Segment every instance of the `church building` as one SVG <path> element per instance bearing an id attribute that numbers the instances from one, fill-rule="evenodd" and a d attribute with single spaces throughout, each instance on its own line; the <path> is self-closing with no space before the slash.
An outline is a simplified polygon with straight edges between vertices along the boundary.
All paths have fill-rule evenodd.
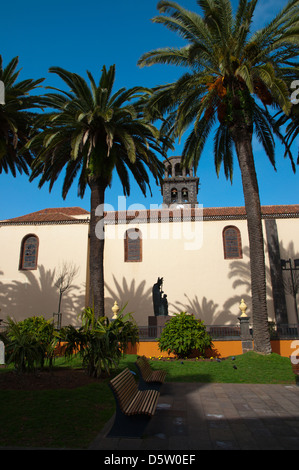
<path id="1" fill-rule="evenodd" d="M 180 157 L 170 157 L 165 166 L 165 175 L 162 187 L 163 205 L 144 210 L 110 211 L 104 214 L 105 250 L 104 272 L 105 276 L 105 301 L 106 315 L 111 318 L 113 314 L 111 310 L 116 300 L 120 307 L 126 305 L 125 312 L 131 312 L 140 327 L 148 325 L 148 317 L 154 315 L 152 290 L 158 279 L 163 278 L 163 294 L 170 315 L 185 311 L 204 321 L 206 325 L 236 325 L 238 321 L 240 300 L 244 299 L 248 307 L 247 314 L 251 316 L 251 292 L 249 247 L 245 207 L 206 208 L 199 205 L 199 178 L 194 175 L 192 169 L 181 169 Z M 59 297 L 58 279 L 62 269 L 68 271 L 75 267 L 76 273 L 69 288 L 62 296 L 61 309 L 61 324 L 80 325 L 78 316 L 87 303 L 89 276 L 89 212 L 78 207 L 46 209 L 19 217 L 0 221 L 0 319 L 4 320 L 9 316 L 17 320 L 40 315 L 57 320 Z M 293 287 L 296 281 L 299 286 L 299 205 L 262 206 L 266 268 L 269 321 L 284 324 L 298 324 L 298 306 Z M 99 227 L 99 237 L 104 229 Z"/>

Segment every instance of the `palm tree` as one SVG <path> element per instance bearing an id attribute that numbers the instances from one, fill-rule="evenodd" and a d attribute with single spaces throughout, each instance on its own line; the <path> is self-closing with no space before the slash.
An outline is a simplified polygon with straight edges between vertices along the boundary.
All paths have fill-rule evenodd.
<path id="1" fill-rule="evenodd" d="M 113 171 L 116 170 L 122 184 L 124 195 L 130 195 L 129 169 L 144 195 L 150 184 L 147 168 L 155 178 L 156 183 L 161 182 L 164 166 L 156 156 L 156 152 L 162 152 L 157 129 L 143 119 L 140 108 L 137 104 L 142 96 L 148 92 L 139 86 L 128 90 L 122 88 L 113 94 L 113 86 L 115 78 L 115 66 L 111 66 L 108 71 L 104 65 L 98 87 L 90 72 L 87 72 L 91 86 L 80 76 L 58 67 L 50 67 L 50 72 L 57 74 L 70 88 L 69 92 L 57 90 L 44 96 L 42 103 L 51 109 L 49 113 L 40 116 L 36 124 L 41 130 L 39 134 L 33 138 L 28 146 L 38 152 L 33 164 L 31 180 L 40 176 L 39 187 L 48 181 L 50 190 L 65 166 L 65 174 L 62 195 L 65 198 L 76 176 L 78 176 L 78 196 L 83 197 L 87 184 L 91 190 L 90 247 L 90 305 L 94 307 L 96 316 L 104 316 L 104 272 L 103 268 L 104 246 L 104 229 L 99 234 L 104 215 L 105 189 L 111 185 Z"/>
<path id="2" fill-rule="evenodd" d="M 202 15 L 189 11 L 174 2 L 161 0 L 158 5 L 160 13 L 165 13 L 154 18 L 153 22 L 162 24 L 182 37 L 188 44 L 180 48 L 164 48 L 145 53 L 139 61 L 139 65 L 170 64 L 184 67 L 191 70 L 175 82 L 156 88 L 147 106 L 153 120 L 164 117 L 163 129 L 176 137 L 181 137 L 190 126 L 191 130 L 184 146 L 183 161 L 188 167 L 192 161 L 197 168 L 207 138 L 216 124 L 214 139 L 214 154 L 216 170 L 218 174 L 223 163 L 226 177 L 233 179 L 233 148 L 235 148 L 241 172 L 247 219 L 250 248 L 253 328 L 255 350 L 265 353 L 271 353 L 266 296 L 265 265 L 259 191 L 252 147 L 252 137 L 255 132 L 275 169 L 274 141 L 272 123 L 267 107 L 272 105 L 287 114 L 291 111 L 290 93 L 287 86 L 287 80 L 294 67 L 293 58 L 298 56 L 298 0 L 291 0 L 268 25 L 251 35 L 250 28 L 257 1 L 240 0 L 235 15 L 229 0 L 196 0 L 202 11 Z"/>
<path id="3" fill-rule="evenodd" d="M 15 178 L 17 171 L 21 174 L 24 172 L 29 176 L 29 170 L 32 159 L 31 153 L 25 146 L 29 139 L 32 129 L 33 120 L 35 115 L 31 110 L 38 107 L 38 97 L 29 95 L 29 93 L 36 88 L 44 79 L 35 80 L 31 79 L 24 80 L 16 83 L 19 73 L 16 69 L 18 64 L 18 57 L 13 58 L 5 68 L 3 68 L 2 56 L 0 56 L 0 79 L 3 89 L 4 95 L 4 99 L 0 106 L 0 172 L 11 173 Z"/>

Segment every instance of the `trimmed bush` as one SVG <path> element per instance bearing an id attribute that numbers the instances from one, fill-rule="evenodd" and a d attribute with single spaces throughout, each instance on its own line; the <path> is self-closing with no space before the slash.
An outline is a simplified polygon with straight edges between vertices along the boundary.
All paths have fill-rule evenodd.
<path id="1" fill-rule="evenodd" d="M 210 336 L 207 332 L 204 324 L 202 321 L 195 319 L 194 315 L 189 314 L 185 312 L 181 312 L 180 314 L 176 314 L 171 320 L 167 321 L 158 343 L 160 351 L 166 351 L 174 354 L 181 358 L 189 357 L 193 350 L 198 350 L 198 355 L 204 355 L 206 350 L 212 346 L 212 340 Z"/>

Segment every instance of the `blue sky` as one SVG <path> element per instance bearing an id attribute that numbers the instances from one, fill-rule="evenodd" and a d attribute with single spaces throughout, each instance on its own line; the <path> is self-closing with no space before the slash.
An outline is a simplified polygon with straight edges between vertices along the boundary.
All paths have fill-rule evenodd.
<path id="1" fill-rule="evenodd" d="M 115 91 L 122 87 L 130 88 L 137 85 L 152 86 L 173 81 L 183 73 L 179 68 L 166 66 L 155 66 L 141 69 L 137 65 L 137 61 L 143 53 L 158 47 L 177 46 L 182 44 L 181 39 L 161 25 L 152 24 L 151 18 L 157 14 L 157 0 L 113 0 L 109 1 L 97 0 L 53 0 L 49 2 L 34 0 L 16 0 L 12 2 L 2 2 L 1 7 L 0 51 L 5 65 L 15 56 L 19 56 L 20 79 L 45 77 L 44 85 L 55 86 L 59 88 L 65 86 L 56 75 L 48 73 L 49 66 L 60 66 L 87 78 L 85 73 L 88 69 L 98 80 L 103 65 L 116 65 Z M 61 198 L 62 179 L 58 180 L 50 194 L 47 185 L 38 190 L 38 179 L 29 184 L 27 175 L 14 177 L 1 173 L 0 198 L 0 220 L 22 215 L 49 207 L 59 207 L 80 206 L 89 210 L 90 193 L 87 188 L 84 199 L 77 197 L 77 186 L 73 186 L 65 200 Z M 293 174 L 289 160 L 283 158 L 283 150 L 278 142 L 276 148 L 277 172 L 274 171 L 259 143 L 254 139 L 254 152 L 262 205 L 298 203 L 298 174 Z M 239 206 L 244 205 L 243 193 L 239 169 L 235 159 L 233 185 L 226 180 L 222 171 L 218 179 L 215 172 L 211 145 L 207 145 L 199 165 L 197 174 L 200 179 L 200 189 L 197 201 L 206 207 Z M 287 2 L 283 0 L 260 0 L 254 19 L 254 28 L 260 28 L 275 15 Z M 143 204 L 147 209 L 152 204 L 162 204 L 161 188 L 152 185 L 153 196 L 145 198 L 131 179 L 131 195 L 127 202 L 127 207 L 135 203 Z M 123 192 L 116 177 L 106 193 L 106 202 L 118 209 L 118 198 Z M 180 4 L 193 11 L 200 11 L 195 0 L 179 0 Z M 169 155 L 180 155 L 184 141 Z M 237 0 L 233 0 L 233 5 L 237 6 Z"/>

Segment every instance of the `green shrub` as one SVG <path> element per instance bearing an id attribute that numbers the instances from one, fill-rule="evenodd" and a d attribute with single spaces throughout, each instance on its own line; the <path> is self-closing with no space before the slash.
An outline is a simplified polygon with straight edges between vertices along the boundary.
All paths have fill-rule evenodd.
<path id="1" fill-rule="evenodd" d="M 112 369 L 118 365 L 121 358 L 130 341 L 134 345 L 138 340 L 138 328 L 130 314 L 123 315 L 121 310 L 116 320 L 111 321 L 106 317 L 95 318 L 94 311 L 92 308 L 88 308 L 83 311 L 81 317 L 83 326 L 77 329 L 70 325 L 63 328 L 60 332 L 60 339 L 67 342 L 65 353 L 66 356 L 72 357 L 75 350 L 81 355 L 84 367 L 90 376 L 98 377 L 104 374 L 109 376 Z"/>
<path id="2" fill-rule="evenodd" d="M 206 349 L 212 346 L 212 340 L 207 332 L 203 322 L 194 318 L 194 316 L 182 311 L 180 314 L 176 314 L 171 320 L 167 321 L 158 343 L 160 351 L 167 351 L 168 353 L 172 353 L 176 355 L 180 358 L 188 357 L 191 355 L 192 351 L 196 349 L 200 355 L 204 355 Z"/>
<path id="3" fill-rule="evenodd" d="M 13 363 L 15 368 L 19 372 L 31 371 L 38 367 L 42 368 L 47 360 L 50 366 L 53 360 L 55 347 L 57 341 L 55 335 L 54 327 L 52 321 L 47 321 L 41 316 L 37 317 L 31 317 L 22 321 L 16 322 L 12 319 L 8 317 L 5 327 L 5 332 L 2 337 L 5 344 L 6 360 L 8 364 Z"/>

